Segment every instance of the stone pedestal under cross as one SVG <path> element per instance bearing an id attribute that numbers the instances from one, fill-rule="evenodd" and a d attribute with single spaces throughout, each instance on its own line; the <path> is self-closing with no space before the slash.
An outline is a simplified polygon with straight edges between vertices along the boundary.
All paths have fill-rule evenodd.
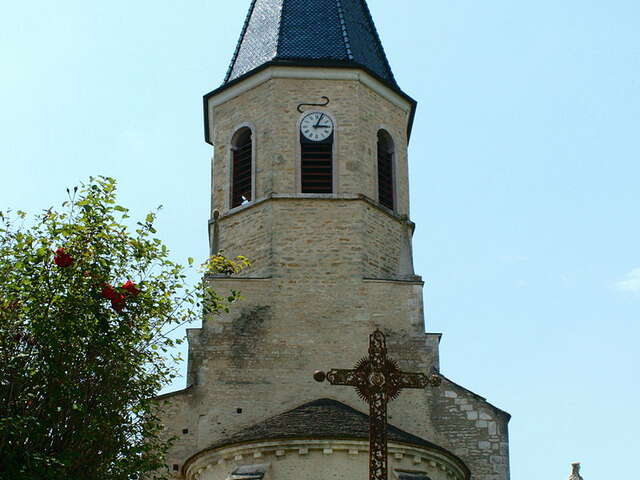
<path id="1" fill-rule="evenodd" d="M 369 356 L 364 358 L 357 363 L 354 369 L 334 369 L 326 373 L 318 370 L 313 377 L 320 382 L 327 380 L 333 385 L 343 385 L 355 387 L 360 397 L 369 404 L 370 412 L 369 417 L 370 421 L 369 434 L 369 480 L 388 480 L 387 467 L 387 406 L 388 402 L 398 397 L 402 389 L 408 388 L 419 389 L 440 385 L 442 379 L 437 375 L 426 375 L 422 373 L 409 373 L 400 371 L 396 362 L 387 357 L 386 341 L 385 336 L 380 330 L 376 330 L 370 337 L 369 348 Z"/>

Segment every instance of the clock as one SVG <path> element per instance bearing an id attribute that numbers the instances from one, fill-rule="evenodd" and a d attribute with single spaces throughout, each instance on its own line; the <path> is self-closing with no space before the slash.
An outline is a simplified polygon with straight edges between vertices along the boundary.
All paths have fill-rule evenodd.
<path id="1" fill-rule="evenodd" d="M 329 116 L 322 112 L 316 111 L 305 113 L 300 125 L 301 133 L 308 141 L 319 142 L 326 140 L 332 135 L 334 128 L 333 122 Z"/>

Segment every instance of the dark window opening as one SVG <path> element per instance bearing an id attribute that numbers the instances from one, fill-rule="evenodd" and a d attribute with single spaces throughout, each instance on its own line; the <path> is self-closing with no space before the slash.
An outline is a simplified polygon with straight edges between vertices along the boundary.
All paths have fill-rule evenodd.
<path id="1" fill-rule="evenodd" d="M 232 472 L 230 476 L 230 480 L 259 480 L 263 479 L 266 473 L 267 469 L 266 465 L 249 465 L 247 466 L 242 466 L 237 468 Z"/>
<path id="2" fill-rule="evenodd" d="M 179 469 L 179 465 L 177 464 L 173 464 L 173 471 L 178 471 Z"/>
<path id="3" fill-rule="evenodd" d="M 394 192 L 393 165 L 394 149 L 392 140 L 388 133 L 382 130 L 378 134 L 377 154 L 378 160 L 378 195 L 379 203 L 388 208 L 394 211 Z"/>
<path id="4" fill-rule="evenodd" d="M 239 130 L 235 135 L 232 144 L 232 194 L 231 209 L 252 201 L 252 133 L 250 129 L 245 127 Z"/>
<path id="5" fill-rule="evenodd" d="M 328 194 L 333 193 L 333 135 L 325 142 L 310 142 L 303 139 L 301 145 L 301 193 L 313 193 Z"/>
<path id="6" fill-rule="evenodd" d="M 430 479 L 427 475 L 423 473 L 413 472 L 404 472 L 396 471 L 399 479 L 402 480 L 430 480 Z"/>
<path id="7" fill-rule="evenodd" d="M 236 411 L 239 415 L 240 414 L 243 412 L 243 409 L 241 408 L 237 408 Z"/>
<path id="8" fill-rule="evenodd" d="M 184 429 L 183 428 L 182 433 L 186 435 L 187 433 L 188 435 L 189 431 L 188 429 Z"/>

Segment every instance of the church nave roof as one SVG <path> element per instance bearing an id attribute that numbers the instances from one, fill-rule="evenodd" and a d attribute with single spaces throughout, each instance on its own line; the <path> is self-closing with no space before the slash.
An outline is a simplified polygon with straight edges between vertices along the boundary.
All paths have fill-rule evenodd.
<path id="1" fill-rule="evenodd" d="M 313 401 L 245 428 L 211 446 L 206 450 L 211 450 L 235 444 L 269 440 L 302 439 L 368 439 L 369 433 L 369 416 L 345 404 L 335 400 L 325 398 Z M 463 465 L 465 464 L 449 451 L 431 442 L 388 424 L 388 441 L 398 443 L 420 446 L 443 453 L 456 459 Z"/>

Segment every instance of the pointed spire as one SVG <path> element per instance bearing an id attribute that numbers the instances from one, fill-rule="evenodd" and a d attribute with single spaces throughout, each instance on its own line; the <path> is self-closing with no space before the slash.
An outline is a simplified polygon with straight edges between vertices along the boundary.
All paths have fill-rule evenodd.
<path id="1" fill-rule="evenodd" d="M 396 82 L 388 62 L 365 0 L 253 0 L 224 83 L 235 80 L 266 64 L 317 66 L 351 66 L 365 69 L 385 82 L 397 88 Z"/>
<path id="2" fill-rule="evenodd" d="M 572 472 L 570 475 L 568 480 L 583 480 L 583 478 L 580 474 L 580 465 L 582 464 L 575 462 L 577 463 L 572 463 Z"/>

